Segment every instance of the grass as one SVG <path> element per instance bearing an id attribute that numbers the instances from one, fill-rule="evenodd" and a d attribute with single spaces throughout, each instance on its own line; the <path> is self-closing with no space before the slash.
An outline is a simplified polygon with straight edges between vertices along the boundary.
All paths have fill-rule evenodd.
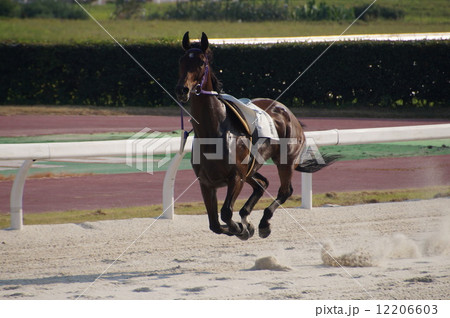
<path id="1" fill-rule="evenodd" d="M 200 35 L 202 31 L 207 32 L 210 38 L 233 37 L 263 37 L 333 35 L 340 34 L 352 21 L 334 22 L 325 21 L 315 22 L 296 22 L 292 21 L 278 22 L 257 22 L 251 23 L 245 22 L 215 21 L 176 21 L 135 19 L 131 20 L 111 20 L 111 15 L 114 10 L 114 3 L 102 6 L 92 5 L 85 5 L 86 9 L 115 37 L 122 43 L 148 42 L 161 39 L 180 40 L 185 31 L 189 30 L 193 36 Z M 51 44 L 60 43 L 111 42 L 109 37 L 93 20 L 24 19 L 14 18 L 0 18 L 0 42 L 13 43 L 47 43 Z M 389 1 L 378 1 L 377 4 L 388 7 L 401 8 L 405 13 L 405 19 L 393 21 L 387 20 L 380 20 L 367 22 L 359 21 L 348 30 L 347 34 L 402 33 L 435 32 L 450 32 L 450 7 L 447 0 L 391 0 Z M 331 5 L 342 5 L 348 7 L 371 3 L 367 0 L 322 0 Z M 172 4 L 159 5 L 152 3 L 146 3 L 145 8 L 148 14 L 157 11 L 163 11 Z M 301 5 L 305 4 L 307 0 L 297 1 Z"/>
<path id="2" fill-rule="evenodd" d="M 405 12 L 405 22 L 427 23 L 428 22 L 437 23 L 441 22 L 448 23 L 448 17 L 450 14 L 450 8 L 447 0 L 429 0 L 425 1 L 421 0 L 391 0 L 387 1 L 377 1 L 377 4 L 385 7 L 401 9 Z M 88 5 L 84 7 L 98 20 L 105 20 L 110 19 L 115 8 L 114 4 L 111 3 L 104 6 Z M 316 3 L 324 2 L 330 5 L 349 7 L 353 7 L 359 5 L 367 5 L 373 1 L 369 0 L 316 0 Z M 147 16 L 157 12 L 165 12 L 172 4 L 167 3 L 160 5 L 148 2 L 145 5 Z M 290 3 L 296 5 L 304 5 L 308 0 L 289 0 Z"/>
<path id="3" fill-rule="evenodd" d="M 388 1 L 378 1 L 375 3 L 381 6 L 402 9 L 405 13 L 405 22 L 426 23 L 430 22 L 437 23 L 441 22 L 448 23 L 448 17 L 450 14 L 450 8 L 447 0 L 430 0 L 426 1 L 420 0 L 390 0 Z M 327 4 L 331 4 L 347 6 L 364 5 L 371 3 L 373 1 L 367 0 L 324 0 Z M 321 2 L 320 0 L 315 2 Z"/>
<path id="4" fill-rule="evenodd" d="M 349 23 L 345 22 L 263 22 L 241 23 L 221 21 L 214 22 L 176 21 L 106 20 L 101 23 L 117 40 L 123 44 L 149 42 L 161 39 L 180 40 L 185 31 L 189 30 L 193 36 L 200 35 L 202 31 L 206 31 L 210 38 L 239 37 L 266 37 L 289 36 L 337 35 L 343 32 Z M 83 43 L 88 42 L 111 42 L 110 37 L 91 20 L 21 19 L 0 19 L 0 42 L 38 43 L 59 44 Z M 388 21 L 376 21 L 371 23 L 361 22 L 356 23 L 346 34 L 408 33 L 437 32 L 450 32 L 450 23 L 427 23 Z"/>
<path id="5" fill-rule="evenodd" d="M 332 204 L 345 206 L 361 204 L 387 202 L 399 202 L 407 200 L 422 200 L 450 196 L 450 186 L 438 186 L 428 188 L 397 190 L 347 192 L 343 193 L 333 192 L 313 195 L 313 206 L 318 207 L 328 204 Z M 25 214 L 24 219 L 24 225 L 77 223 L 137 218 L 154 218 L 159 216 L 162 212 L 162 205 L 147 206 L 89 210 L 56 212 Z M 191 203 L 179 203 L 175 204 L 175 210 L 177 215 L 197 215 L 206 214 L 203 202 L 195 202 Z M 301 205 L 301 196 L 294 196 L 283 205 L 284 208 L 295 208 Z M 10 218 L 9 214 L 0 214 L 0 229 L 8 228 L 10 225 Z M 271 199 L 264 198 L 256 205 L 255 210 L 259 210 L 263 209 L 270 204 Z M 235 207 L 242 206 L 246 200 L 237 200 Z M 221 201 L 219 205 L 224 204 Z"/>

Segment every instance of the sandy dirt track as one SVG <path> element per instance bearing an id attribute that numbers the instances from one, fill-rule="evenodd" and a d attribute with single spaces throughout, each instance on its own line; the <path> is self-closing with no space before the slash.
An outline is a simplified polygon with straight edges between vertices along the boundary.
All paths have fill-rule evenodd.
<path id="1" fill-rule="evenodd" d="M 28 226 L 22 231 L 0 230 L 0 299 L 76 299 L 81 295 L 80 299 L 447 299 L 450 292 L 450 198 L 429 200 L 339 207 L 318 208 L 310 211 L 298 209 L 277 210 L 272 222 L 272 235 L 265 240 L 255 236 L 248 241 L 209 232 L 207 216 L 177 216 L 175 220 L 138 219 L 76 224 Z M 335 248 L 333 255 L 338 258 L 359 248 L 358 253 L 369 256 L 370 262 L 366 267 L 335 267 L 323 265 L 320 242 L 333 244 Z M 271 255 L 272 264 L 258 262 L 260 270 L 254 270 L 255 262 Z M 256 226 L 262 213 L 256 210 L 250 218 Z"/>

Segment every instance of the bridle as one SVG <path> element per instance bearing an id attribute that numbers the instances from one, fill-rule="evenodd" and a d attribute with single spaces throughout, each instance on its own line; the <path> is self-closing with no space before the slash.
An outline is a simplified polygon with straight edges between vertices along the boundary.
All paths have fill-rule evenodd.
<path id="1" fill-rule="evenodd" d="M 205 53 L 205 59 L 204 64 L 205 62 L 205 68 L 203 76 L 201 81 L 200 84 L 198 84 L 192 89 L 190 93 L 193 93 L 198 96 L 201 95 L 207 95 L 218 96 L 219 94 L 218 92 L 214 91 L 208 91 L 203 89 L 204 84 L 205 84 L 208 79 L 209 71 L 209 63 L 208 58 Z M 200 49 L 196 48 L 191 48 L 185 53 L 188 54 L 192 54 L 195 52 L 204 52 Z"/>
<path id="2" fill-rule="evenodd" d="M 208 58 L 205 53 L 205 67 L 203 76 L 200 83 L 195 86 L 190 92 L 198 96 L 200 95 L 219 96 L 219 100 L 224 106 L 229 108 L 235 113 L 237 117 L 242 119 L 242 115 L 236 111 L 234 107 L 229 104 L 226 100 L 220 98 L 220 94 L 215 91 L 208 91 L 203 89 L 203 85 L 207 82 L 209 73 L 209 63 Z M 247 178 L 253 170 L 256 160 L 255 156 L 250 152 L 251 163 L 250 164 L 246 176 Z M 186 54 L 194 54 L 194 52 L 199 52 L 204 53 L 201 49 L 196 48 L 192 48 L 188 50 L 187 49 Z M 247 125 L 247 132 L 249 136 L 250 144 L 253 144 L 252 134 Z M 185 132 L 185 141 L 189 134 Z M 245 122 L 245 119 L 242 120 Z"/>

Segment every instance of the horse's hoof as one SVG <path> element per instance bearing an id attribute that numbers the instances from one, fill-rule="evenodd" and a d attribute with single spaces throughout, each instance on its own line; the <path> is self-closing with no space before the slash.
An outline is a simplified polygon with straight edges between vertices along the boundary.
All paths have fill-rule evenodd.
<path id="1" fill-rule="evenodd" d="M 234 234 L 229 231 L 229 227 L 226 225 L 220 225 L 222 235 L 223 234 L 225 234 L 229 236 L 233 236 Z"/>
<path id="2" fill-rule="evenodd" d="M 259 228 L 259 236 L 262 238 L 267 238 L 271 233 L 270 225 L 269 227 L 261 228 Z"/>
<path id="3" fill-rule="evenodd" d="M 253 224 L 249 223 L 247 227 L 249 234 L 249 238 L 253 237 L 253 236 L 255 232 L 255 226 L 254 228 Z"/>
<path id="4" fill-rule="evenodd" d="M 240 233 L 237 233 L 236 235 L 239 239 L 244 240 L 244 241 L 249 239 L 250 238 L 250 234 L 247 227 L 243 224 L 238 222 L 237 225 L 238 225 L 240 229 Z"/>
<path id="5" fill-rule="evenodd" d="M 223 232 L 223 231 L 222 227 L 220 227 L 210 226 L 210 230 L 215 233 L 218 234 L 222 234 Z"/>
<path id="6" fill-rule="evenodd" d="M 248 230 L 246 229 L 244 229 L 241 233 L 236 235 L 238 238 L 244 241 L 248 240 L 251 236 Z"/>

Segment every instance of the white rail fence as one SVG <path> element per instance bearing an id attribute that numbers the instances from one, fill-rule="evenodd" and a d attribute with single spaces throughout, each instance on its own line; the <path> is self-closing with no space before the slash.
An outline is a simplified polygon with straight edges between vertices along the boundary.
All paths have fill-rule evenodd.
<path id="1" fill-rule="evenodd" d="M 163 218 L 174 219 L 174 189 L 178 168 L 185 154 L 191 151 L 192 145 L 192 137 L 188 138 L 184 148 L 180 147 L 181 137 L 176 138 L 159 138 L 157 142 L 149 142 L 143 147 L 134 141 L 143 139 L 133 139 L 113 141 L 76 142 L 56 143 L 8 144 L 0 144 L 0 160 L 24 160 L 24 161 L 15 178 L 11 189 L 10 200 L 11 229 L 23 229 L 23 191 L 27 174 L 34 161 L 43 160 L 106 156 L 127 156 L 131 153 L 135 156 L 139 156 L 151 154 L 167 154 L 168 150 L 175 155 L 167 169 L 163 183 Z M 437 139 L 450 138 L 450 124 L 437 124 L 435 125 L 426 125 L 376 128 L 332 130 L 309 132 L 305 134 L 308 140 L 312 140 L 316 146 L 335 145 L 344 145 L 391 142 Z M 302 208 L 312 209 L 312 174 L 302 173 L 301 181 Z"/>
<path id="2" fill-rule="evenodd" d="M 256 44 L 266 44 L 289 43 L 304 43 L 327 42 L 331 42 L 340 41 L 344 42 L 353 41 L 412 41 L 435 40 L 450 40 L 450 32 L 432 32 L 430 33 L 412 33 L 390 34 L 372 34 L 350 35 L 313 36 L 293 37 L 271 37 L 249 38 L 231 38 L 209 39 L 209 42 L 217 45 L 228 44 L 226 45 L 239 44 L 253 45 Z"/>

